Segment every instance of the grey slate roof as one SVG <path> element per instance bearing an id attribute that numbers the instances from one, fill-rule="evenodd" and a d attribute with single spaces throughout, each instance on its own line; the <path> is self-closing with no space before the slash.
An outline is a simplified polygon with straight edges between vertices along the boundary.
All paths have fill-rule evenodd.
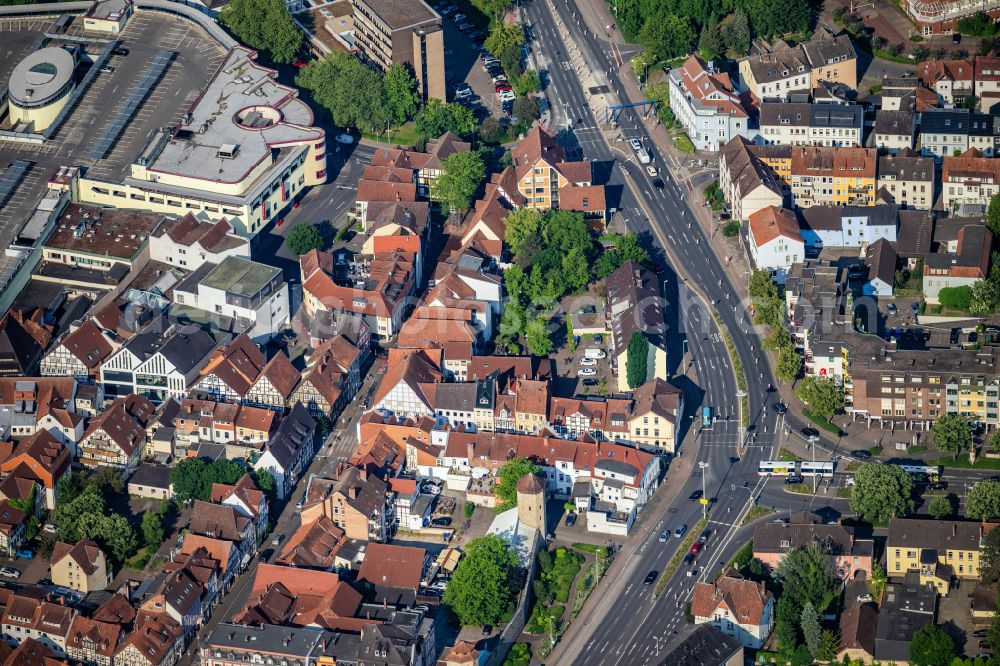
<path id="1" fill-rule="evenodd" d="M 220 623 L 206 642 L 209 649 L 219 648 L 225 650 L 230 648 L 242 652 L 250 650 L 282 656 L 303 658 L 319 654 L 319 644 L 326 634 L 334 633 L 313 627 L 288 627 L 277 625 L 250 626 L 226 623 Z"/>
<path id="2" fill-rule="evenodd" d="M 735 638 L 727 635 L 711 624 L 701 624 L 693 628 L 689 627 L 681 631 L 682 641 L 667 654 L 661 663 L 665 666 L 722 666 L 726 664 L 738 653 L 742 652 L 743 648 Z"/>

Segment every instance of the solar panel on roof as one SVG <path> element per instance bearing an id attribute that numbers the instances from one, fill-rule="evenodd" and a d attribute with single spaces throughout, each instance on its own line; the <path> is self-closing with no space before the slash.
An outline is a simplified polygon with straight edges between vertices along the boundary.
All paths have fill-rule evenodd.
<path id="1" fill-rule="evenodd" d="M 164 72 L 175 54 L 171 51 L 159 51 L 153 59 L 147 66 L 110 122 L 104 129 L 101 136 L 91 149 L 88 156 L 93 160 L 103 159 L 111 149 L 155 84 Z"/>

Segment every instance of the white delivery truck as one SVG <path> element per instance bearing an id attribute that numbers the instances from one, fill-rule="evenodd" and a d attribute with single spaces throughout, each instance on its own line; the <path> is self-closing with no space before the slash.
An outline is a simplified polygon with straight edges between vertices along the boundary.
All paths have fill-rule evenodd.
<path id="1" fill-rule="evenodd" d="M 645 165 L 651 163 L 651 157 L 648 149 L 642 149 L 637 152 L 638 158 L 641 164 Z"/>

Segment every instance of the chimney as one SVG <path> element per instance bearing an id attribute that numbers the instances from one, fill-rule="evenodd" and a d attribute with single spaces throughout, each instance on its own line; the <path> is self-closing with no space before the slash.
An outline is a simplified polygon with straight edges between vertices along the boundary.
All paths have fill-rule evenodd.
<path id="1" fill-rule="evenodd" d="M 474 440 L 469 440 L 466 445 L 466 452 L 467 458 L 469 461 L 470 466 L 474 458 Z"/>

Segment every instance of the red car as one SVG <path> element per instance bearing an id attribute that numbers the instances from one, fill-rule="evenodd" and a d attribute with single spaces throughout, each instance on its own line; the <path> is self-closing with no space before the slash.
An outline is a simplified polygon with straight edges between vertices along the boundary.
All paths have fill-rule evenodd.
<path id="1" fill-rule="evenodd" d="M 507 91 L 512 90 L 512 86 L 508 84 L 498 84 L 495 89 L 497 93 L 498 92 Z"/>
<path id="2" fill-rule="evenodd" d="M 689 552 L 696 555 L 699 554 L 704 544 L 700 541 L 695 541 L 692 545 Z"/>
<path id="3" fill-rule="evenodd" d="M 308 61 L 300 57 L 298 57 L 293 60 L 292 65 L 297 68 L 303 68 L 308 65 Z"/>

